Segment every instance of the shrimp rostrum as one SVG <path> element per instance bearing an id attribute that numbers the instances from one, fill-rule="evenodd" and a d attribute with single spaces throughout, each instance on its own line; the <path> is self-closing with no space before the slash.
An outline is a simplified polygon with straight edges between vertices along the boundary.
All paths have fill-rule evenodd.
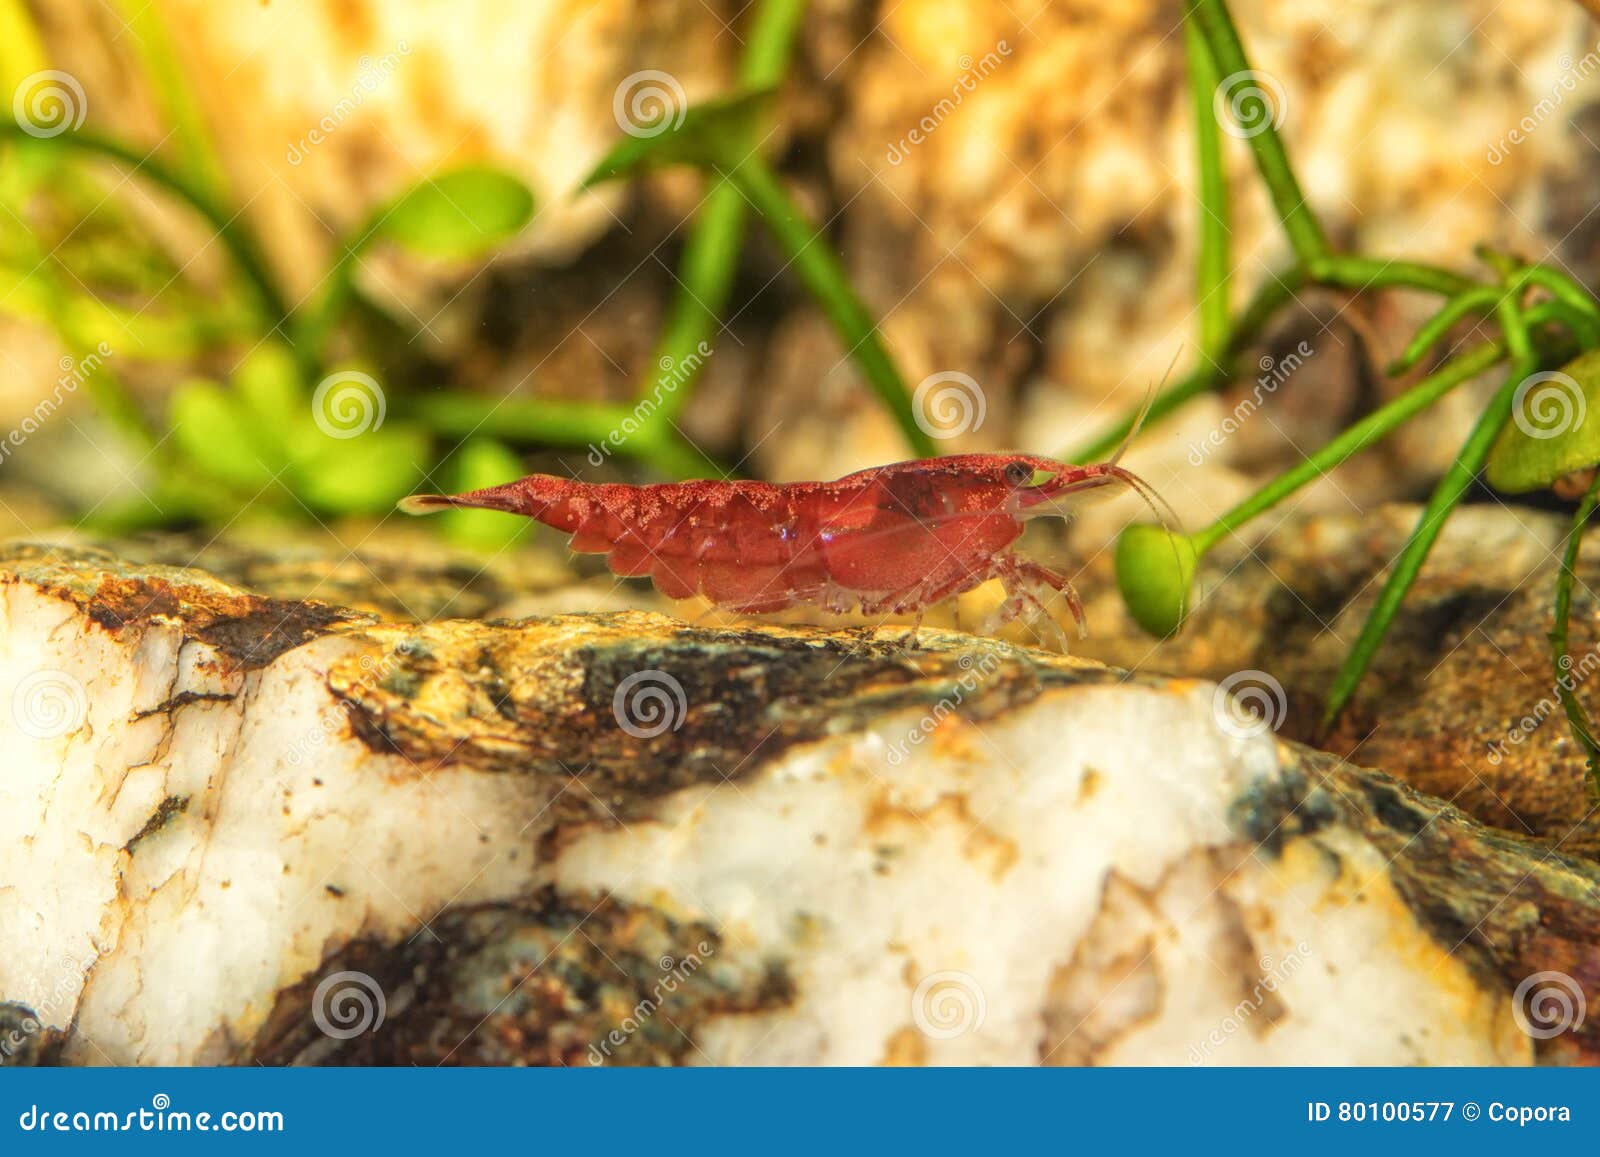
<path id="1" fill-rule="evenodd" d="M 858 608 L 866 614 L 913 614 L 992 579 L 1001 581 L 1007 596 L 997 615 L 1004 622 L 1026 610 L 1044 613 L 1041 595 L 1061 591 L 1082 631 L 1083 609 L 1066 576 L 1013 552 L 1029 518 L 1068 514 L 1073 498 L 1111 484 L 1129 486 L 1155 508 L 1156 499 L 1147 484 L 1115 462 L 1075 467 L 1044 457 L 1016 454 L 966 454 L 878 466 L 829 482 L 693 481 L 647 485 L 589 484 L 544 474 L 458 495 L 415 495 L 399 503 L 410 514 L 460 506 L 519 513 L 570 535 L 573 552 L 604 554 L 610 570 L 620 576 L 648 576 L 662 594 L 675 600 L 700 595 L 719 607 L 743 613 L 768 613 L 805 605 L 840 614 Z"/>

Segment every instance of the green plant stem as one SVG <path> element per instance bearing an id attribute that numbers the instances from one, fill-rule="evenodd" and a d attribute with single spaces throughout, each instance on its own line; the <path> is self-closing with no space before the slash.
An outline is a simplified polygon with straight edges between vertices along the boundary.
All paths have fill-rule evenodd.
<path id="1" fill-rule="evenodd" d="M 1230 316 L 1228 296 L 1230 272 L 1228 194 L 1214 99 L 1219 77 L 1204 40 L 1193 21 L 1185 21 L 1185 38 L 1194 121 L 1198 175 L 1198 249 L 1196 289 L 1201 351 L 1214 363 L 1221 363 L 1229 342 Z"/>
<path id="2" fill-rule="evenodd" d="M 624 422 L 633 420 L 631 410 L 617 405 L 544 398 L 531 400 L 504 400 L 447 392 L 418 396 L 410 406 L 416 416 L 436 432 L 455 437 L 466 437 L 478 433 L 526 442 L 543 442 L 565 446 L 582 446 L 604 442 L 612 431 L 620 429 Z"/>
<path id="3" fill-rule="evenodd" d="M 1515 389 L 1538 366 L 1538 358 L 1526 352 L 1516 356 L 1519 341 L 1508 331 L 1507 344 L 1515 353 L 1510 372 L 1473 427 L 1461 450 L 1431 495 L 1414 530 L 1394 564 L 1375 605 L 1332 682 L 1322 727 L 1330 728 L 1349 701 L 1382 642 L 1407 592 L 1411 588 L 1447 519 L 1482 468 L 1495 439 L 1510 416 Z"/>
<path id="4" fill-rule="evenodd" d="M 1555 683 L 1573 738 L 1585 755 L 1588 778 L 1588 793 L 1591 803 L 1600 801 L 1600 750 L 1590 718 L 1576 696 L 1570 672 L 1572 667 L 1569 643 L 1570 616 L 1576 564 L 1586 526 L 1600 499 L 1600 470 L 1597 470 L 1573 517 L 1556 583 L 1552 628 L 1549 634 Z"/>
<path id="5" fill-rule="evenodd" d="M 1142 429 L 1147 430 L 1194 397 L 1218 389 L 1237 373 L 1236 361 L 1239 350 L 1255 338 L 1273 314 L 1304 285 L 1304 275 L 1297 271 L 1291 271 L 1281 276 L 1274 276 L 1264 283 L 1231 326 L 1228 341 L 1219 360 L 1208 360 L 1171 385 L 1158 392 L 1145 413 Z M 1089 463 L 1105 459 L 1127 439 L 1142 407 L 1128 412 L 1123 419 L 1093 439 L 1063 452 L 1059 460 L 1075 463 Z"/>
<path id="6" fill-rule="evenodd" d="M 1518 270 L 1510 277 L 1509 288 L 1515 292 L 1531 285 L 1542 287 L 1555 298 L 1585 314 L 1596 321 L 1600 321 L 1600 305 L 1588 290 L 1560 271 L 1543 265 L 1530 265 Z"/>
<path id="7" fill-rule="evenodd" d="M 688 400 L 703 359 L 702 349 L 711 345 L 715 329 L 731 296 L 746 224 L 746 200 L 739 190 L 718 177 L 698 212 L 687 237 L 678 272 L 678 282 L 666 321 L 652 356 L 650 379 L 641 386 L 640 395 L 657 398 L 658 406 L 647 420 L 652 429 L 669 430 Z M 740 85 L 750 89 L 764 89 L 780 84 L 788 66 L 795 38 L 807 0 L 762 0 L 756 10 L 740 67 Z M 753 137 L 742 144 L 747 152 L 756 151 L 761 142 Z"/>
<path id="8" fill-rule="evenodd" d="M 1192 537 L 1197 553 L 1204 553 L 1229 533 L 1236 531 L 1301 488 L 1366 448 L 1449 393 L 1458 386 L 1504 359 L 1506 346 L 1497 342 L 1480 345 L 1457 357 L 1395 399 L 1356 422 L 1295 467 L 1278 476 Z"/>
<path id="9" fill-rule="evenodd" d="M 80 130 L 48 138 L 35 138 L 13 122 L 0 122 L 0 139 L 10 139 L 29 146 L 62 147 L 112 160 L 169 192 L 187 204 L 209 224 L 252 290 L 267 326 L 274 328 L 284 324 L 290 316 L 289 306 L 270 274 L 253 240 L 243 227 L 237 214 L 231 214 L 215 204 L 205 191 L 152 156 L 145 156 L 113 140 Z"/>
<path id="10" fill-rule="evenodd" d="M 774 172 L 757 156 L 746 158 L 725 174 L 755 209 L 796 272 L 820 305 L 870 384 L 896 420 L 917 458 L 932 457 L 938 453 L 932 439 L 917 423 L 910 395 L 895 365 L 879 337 L 874 321 L 854 292 L 842 267 L 782 188 Z"/>
<path id="11" fill-rule="evenodd" d="M 1230 330 L 1229 353 L 1235 355 L 1264 329 L 1272 316 L 1306 285 L 1323 285 L 1352 290 L 1387 288 L 1394 290 L 1419 290 L 1452 298 L 1474 294 L 1473 306 L 1491 306 L 1507 296 L 1504 286 L 1483 285 L 1444 269 L 1408 261 L 1389 261 L 1331 254 L 1304 269 L 1293 269 L 1265 283 Z M 1219 389 L 1237 376 L 1238 368 L 1230 363 L 1224 368 L 1206 365 L 1157 395 L 1146 417 L 1146 429 L 1196 395 Z M 1117 425 L 1064 455 L 1064 462 L 1090 462 L 1103 457 L 1127 436 L 1139 411 L 1131 409 Z M 1563 298 L 1558 307 L 1544 309 L 1550 302 L 1534 308 L 1542 322 L 1571 319 L 1576 311 Z M 1422 355 L 1413 353 L 1423 336 L 1420 330 L 1417 337 L 1391 369 L 1396 373 L 1411 367 Z M 1580 319 L 1574 326 L 1580 335 L 1588 332 Z M 1438 321 L 1438 314 L 1423 330 Z"/>
<path id="12" fill-rule="evenodd" d="M 1272 114 L 1269 109 L 1269 122 L 1248 138 L 1262 178 L 1266 185 L 1286 234 L 1300 262 L 1309 265 L 1329 251 L 1321 225 L 1307 203 L 1288 158 L 1283 142 L 1270 122 Z M 1252 71 L 1236 28 L 1224 0 L 1189 0 L 1188 17 L 1197 23 L 1218 74 L 1225 79 L 1239 77 Z"/>
<path id="13" fill-rule="evenodd" d="M 1402 354 L 1390 367 L 1390 374 L 1403 373 L 1417 364 L 1438 341 L 1442 339 L 1451 327 L 1473 312 L 1493 312 L 1505 291 L 1498 287 L 1480 286 L 1450 298 L 1443 307 L 1421 326 Z"/>
<path id="14" fill-rule="evenodd" d="M 1306 485 L 1366 448 L 1465 382 L 1496 365 L 1508 354 L 1508 344 L 1496 341 L 1481 344 L 1457 356 L 1398 397 L 1347 428 L 1302 463 L 1275 478 L 1190 538 L 1197 552 L 1204 554 L 1228 534 L 1236 531 Z M 1564 304 L 1546 300 L 1523 315 L 1521 328 L 1525 331 L 1561 315 Z"/>
<path id="15" fill-rule="evenodd" d="M 1546 312 L 1549 320 L 1556 321 L 1565 326 L 1578 342 L 1580 348 L 1586 350 L 1600 347 L 1600 323 L 1583 310 L 1577 309 L 1561 299 L 1549 298 L 1533 308 Z"/>
<path id="16" fill-rule="evenodd" d="M 1472 289 L 1480 283 L 1448 270 L 1418 262 L 1387 260 L 1354 255 L 1327 254 L 1310 261 L 1307 266 L 1311 279 L 1320 284 L 1360 290 L 1376 288 L 1406 288 L 1450 296 Z"/>

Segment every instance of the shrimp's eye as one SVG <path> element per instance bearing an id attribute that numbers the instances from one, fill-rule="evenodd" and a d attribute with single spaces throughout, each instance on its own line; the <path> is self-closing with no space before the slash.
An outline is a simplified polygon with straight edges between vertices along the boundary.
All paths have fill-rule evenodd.
<path id="1" fill-rule="evenodd" d="M 1029 483 L 1032 479 L 1034 472 L 1030 466 L 1020 462 L 1012 462 L 1007 464 L 1004 470 L 1004 478 L 1007 484 L 1013 487 L 1019 487 Z"/>

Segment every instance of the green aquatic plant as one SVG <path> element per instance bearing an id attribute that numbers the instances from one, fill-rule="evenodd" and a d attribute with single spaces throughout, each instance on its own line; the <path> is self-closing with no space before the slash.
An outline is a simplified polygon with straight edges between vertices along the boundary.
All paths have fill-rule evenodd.
<path id="1" fill-rule="evenodd" d="M 417 417 L 412 399 L 380 386 L 373 370 L 383 343 L 364 351 L 362 329 L 345 324 L 360 302 L 353 277 L 363 257 L 379 244 L 395 246 L 427 258 L 453 260 L 479 256 L 514 238 L 535 215 L 534 195 L 514 173 L 473 164 L 428 174 L 336 244 L 336 257 L 309 303 L 291 304 L 239 206 L 229 202 L 221 169 L 159 19 L 147 6 L 128 5 L 157 104 L 173 126 L 167 146 L 155 154 L 81 127 L 81 95 L 68 86 L 49 93 L 69 119 L 60 123 L 0 122 L 0 201 L 10 212 L 0 236 L 0 282 L 8 289 L 0 309 L 52 326 L 74 362 L 94 365 L 83 378 L 102 418 L 154 481 L 96 506 L 89 521 L 119 529 L 191 518 L 228 522 L 248 507 L 252 516 L 303 517 L 383 512 L 449 453 L 445 437 Z M 148 231 L 92 178 L 93 166 L 106 164 L 192 212 L 214 236 L 228 263 L 222 289 L 195 283 L 147 237 Z M 110 354 L 191 364 L 235 360 L 227 375 L 189 377 L 171 390 L 162 414 L 153 414 L 122 384 Z M 0 0 L 0 22 L 14 33 L 0 50 L 0 73 L 16 87 L 32 77 L 55 78 L 24 10 L 12 0 Z M 331 352 L 337 334 L 345 349 Z"/>
<path id="2" fill-rule="evenodd" d="M 714 176 L 685 239 L 666 320 L 639 391 L 640 407 L 540 399 L 488 399 L 467 395 L 436 395 L 425 404 L 425 416 L 438 428 L 454 434 L 491 433 L 516 440 L 585 448 L 609 444 L 620 429 L 632 429 L 617 448 L 671 477 L 686 478 L 719 471 L 715 463 L 679 434 L 676 421 L 688 403 L 732 291 L 749 212 L 746 195 L 730 181 Z M 738 81 L 744 93 L 766 93 L 778 86 L 786 72 L 807 0 L 761 0 L 755 5 L 739 68 Z M 759 97 L 723 114 L 720 101 L 702 109 L 662 109 L 663 116 L 681 120 L 668 145 L 680 149 L 715 143 L 719 154 L 758 157 L 770 133 L 770 117 Z M 609 165 L 626 159 L 634 145 L 647 146 L 656 135 L 648 125 L 635 128 L 650 135 L 626 138 L 592 174 L 585 188 L 607 177 L 621 177 L 621 170 L 604 172 Z"/>
<path id="3" fill-rule="evenodd" d="M 1126 530 L 1116 552 L 1118 583 L 1135 619 L 1158 636 L 1176 631 L 1192 602 L 1195 565 L 1206 552 L 1290 495 L 1428 408 L 1461 384 L 1499 365 L 1505 366 L 1502 382 L 1431 495 L 1329 690 L 1322 723 L 1329 727 L 1351 699 L 1449 515 L 1491 460 L 1491 452 L 1506 441 L 1512 409 L 1534 375 L 1600 343 L 1600 306 L 1588 290 L 1557 270 L 1483 250 L 1479 254 L 1490 275 L 1479 279 L 1436 266 L 1334 251 L 1298 182 L 1277 125 L 1270 93 L 1258 88 L 1230 92 L 1230 83 L 1254 85 L 1256 78 L 1224 0 L 1190 0 L 1186 13 L 1191 88 L 1199 143 L 1201 222 L 1199 268 L 1201 364 L 1154 398 L 1144 428 L 1237 376 L 1237 357 L 1302 286 L 1319 285 L 1360 292 L 1405 288 L 1442 296 L 1442 307 L 1417 333 L 1390 372 L 1406 373 L 1432 352 L 1461 320 L 1478 315 L 1498 322 L 1499 339 L 1449 354 L 1443 364 L 1400 396 L 1357 422 L 1224 514 L 1213 525 L 1180 540 L 1177 553 L 1169 549 L 1165 532 L 1144 525 Z M 1295 258 L 1293 266 L 1274 277 L 1234 319 L 1226 310 L 1228 193 L 1217 160 L 1220 107 L 1249 119 L 1244 132 Z M 1132 414 L 1097 439 L 1063 455 L 1070 460 L 1093 461 L 1121 442 L 1136 425 Z M 1586 457 L 1586 426 L 1550 435 L 1541 452 L 1565 462 Z M 1489 480 L 1513 478 L 1510 465 L 1489 472 Z"/>

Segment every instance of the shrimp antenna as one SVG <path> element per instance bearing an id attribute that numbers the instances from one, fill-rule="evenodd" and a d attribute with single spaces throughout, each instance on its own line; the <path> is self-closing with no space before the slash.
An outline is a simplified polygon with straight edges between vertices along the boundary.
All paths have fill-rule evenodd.
<path id="1" fill-rule="evenodd" d="M 1148 389 L 1143 403 L 1128 431 L 1106 464 L 1115 467 L 1141 431 L 1160 389 L 1164 388 L 1182 353 L 1181 345 L 1174 353 L 1170 363 L 1160 380 Z"/>

